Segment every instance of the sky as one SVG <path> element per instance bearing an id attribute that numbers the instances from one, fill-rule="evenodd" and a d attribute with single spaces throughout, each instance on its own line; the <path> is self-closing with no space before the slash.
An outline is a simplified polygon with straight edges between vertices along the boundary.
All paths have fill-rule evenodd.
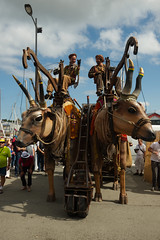
<path id="1" fill-rule="evenodd" d="M 142 80 L 142 91 L 138 98 L 139 102 L 145 103 L 147 113 L 155 112 L 160 114 L 160 105 L 158 99 L 160 91 L 160 5 L 158 0 L 111 0 L 80 0 L 34 0 L 30 1 L 18 0 L 0 0 L 1 5 L 0 12 L 0 91 L 1 107 L 0 111 L 1 119 L 15 120 L 21 117 L 22 112 L 26 110 L 26 101 L 24 95 L 12 76 L 13 73 L 23 84 L 26 80 L 28 89 L 34 99 L 34 93 L 29 78 L 35 79 L 35 69 L 32 61 L 28 61 L 28 68 L 24 70 L 22 63 L 22 57 L 23 49 L 30 47 L 33 51 L 35 48 L 35 27 L 31 17 L 26 12 L 24 8 L 24 4 L 31 4 L 33 12 L 33 19 L 37 18 L 37 26 L 42 28 L 42 33 L 38 33 L 37 45 L 38 49 L 38 58 L 41 64 L 47 69 L 55 69 L 62 58 L 66 66 L 69 62 L 68 55 L 71 53 L 76 53 L 78 59 L 81 59 L 81 66 L 79 84 L 77 88 L 69 87 L 70 96 L 76 99 L 80 105 L 87 102 L 87 94 L 90 98 L 90 103 L 95 103 L 97 99 L 96 92 L 96 87 L 92 79 L 88 79 L 88 72 L 92 66 L 96 64 L 95 57 L 97 54 L 101 54 L 105 57 L 109 57 L 111 62 L 111 66 L 117 66 L 123 55 L 126 42 L 130 36 L 135 36 L 138 41 L 138 54 L 133 56 L 133 48 L 129 49 L 130 58 L 133 60 L 135 68 L 133 79 L 133 91 L 135 87 L 135 81 L 141 66 L 144 70 L 144 76 Z M 46 93 L 47 78 L 42 74 L 44 83 L 45 93 Z M 51 104 L 50 100 L 47 104 Z"/>

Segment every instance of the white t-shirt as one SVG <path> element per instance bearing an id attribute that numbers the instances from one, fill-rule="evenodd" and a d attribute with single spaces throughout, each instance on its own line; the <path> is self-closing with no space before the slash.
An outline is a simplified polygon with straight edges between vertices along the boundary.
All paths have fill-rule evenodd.
<path id="1" fill-rule="evenodd" d="M 135 148 L 135 150 L 138 150 L 136 154 L 136 158 L 140 158 L 143 159 L 144 158 L 144 154 L 146 150 L 146 146 L 144 144 L 140 145 L 138 143 Z"/>
<path id="2" fill-rule="evenodd" d="M 154 150 L 152 151 L 158 151 L 159 154 L 157 155 L 154 153 L 151 154 L 151 161 L 160 162 L 160 144 L 157 142 L 153 142 L 150 147 Z"/>

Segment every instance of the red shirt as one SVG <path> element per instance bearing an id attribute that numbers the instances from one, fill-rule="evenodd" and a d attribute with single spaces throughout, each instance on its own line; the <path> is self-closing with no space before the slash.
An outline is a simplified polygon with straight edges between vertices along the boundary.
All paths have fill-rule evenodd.
<path id="1" fill-rule="evenodd" d="M 19 161 L 19 165 L 23 167 L 29 167 L 33 165 L 34 161 L 33 156 L 28 157 L 30 158 L 20 158 Z"/>

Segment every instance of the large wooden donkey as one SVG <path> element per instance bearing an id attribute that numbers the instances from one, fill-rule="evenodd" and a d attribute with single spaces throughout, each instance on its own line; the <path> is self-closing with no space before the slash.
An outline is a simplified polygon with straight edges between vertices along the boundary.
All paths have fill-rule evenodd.
<path id="1" fill-rule="evenodd" d="M 22 114 L 22 124 L 20 129 L 18 135 L 16 143 L 19 146 L 27 146 L 36 142 L 40 141 L 44 144 L 45 164 L 46 172 L 48 173 L 49 187 L 49 191 L 47 199 L 49 201 L 55 201 L 54 178 L 55 160 L 59 160 L 64 158 L 66 138 L 71 125 L 70 114 L 74 115 L 75 119 L 79 119 L 80 117 L 79 112 L 70 97 L 68 101 L 61 102 L 61 104 L 57 104 L 53 107 L 47 107 L 46 102 L 44 97 L 43 84 L 39 76 L 39 82 L 40 94 L 38 103 L 35 102 L 27 90 L 19 81 L 15 76 L 13 76 L 16 81 L 23 91 L 28 99 L 30 104 L 30 108 Z M 24 49 L 23 63 L 26 69 L 26 57 L 29 58 L 31 53 L 36 63 L 40 69 L 50 80 L 54 87 L 56 94 L 58 87 L 57 83 L 52 81 L 53 79 L 50 74 L 38 61 L 35 55 L 32 50 L 28 48 L 26 52 Z M 67 164 L 68 168 L 66 170 L 68 173 L 70 165 Z M 74 139 L 78 136 L 73 136 Z M 72 143 L 71 146 L 75 149 Z"/>
<path id="2" fill-rule="evenodd" d="M 112 101 L 104 107 L 99 110 L 95 119 L 94 124 L 94 131 L 91 137 L 92 169 L 94 173 L 96 189 L 95 196 L 96 201 L 102 201 L 102 196 L 100 188 L 100 179 L 102 168 L 103 161 L 102 154 L 103 149 L 102 148 L 106 149 L 108 145 L 113 144 L 113 140 L 120 134 L 126 134 L 136 139 L 140 138 L 146 141 L 153 141 L 155 138 L 155 134 L 153 131 L 151 123 L 144 110 L 143 106 L 138 102 L 137 103 L 137 98 L 141 90 L 141 80 L 144 73 L 142 67 L 136 80 L 136 87 L 132 94 L 130 94 L 131 89 L 132 85 L 132 78 L 134 67 L 133 62 L 129 59 L 129 68 L 127 71 L 126 84 L 121 92 L 119 97 L 116 101 Z M 126 143 L 122 140 L 120 144 L 120 175 L 120 203 L 128 203 L 127 195 L 125 191 L 125 180 L 126 158 Z M 112 107 L 109 106 L 112 105 Z"/>

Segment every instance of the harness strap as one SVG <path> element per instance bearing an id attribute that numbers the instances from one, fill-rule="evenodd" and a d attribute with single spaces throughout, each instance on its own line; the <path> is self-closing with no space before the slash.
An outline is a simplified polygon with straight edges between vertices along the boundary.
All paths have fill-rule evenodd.
<path id="1" fill-rule="evenodd" d="M 113 111 L 112 107 L 108 107 L 108 114 L 109 112 L 108 117 L 109 125 L 111 132 L 112 141 L 115 145 L 116 141 L 116 136 L 117 136 L 114 130 L 113 121 Z"/>
<path id="2" fill-rule="evenodd" d="M 52 138 L 55 127 L 55 122 L 52 127 L 52 129 L 50 133 L 45 139 L 45 141 L 42 140 L 38 134 L 34 134 L 32 131 L 26 128 L 21 127 L 19 130 L 31 135 L 33 140 L 36 142 L 38 140 L 42 142 L 43 144 L 48 145 L 53 143 L 54 141 L 55 143 L 56 138 L 50 141 L 51 142 L 46 142 L 48 139 L 48 141 Z"/>
<path id="3" fill-rule="evenodd" d="M 132 137 L 136 139 L 137 139 L 137 133 L 140 128 L 144 125 L 148 123 L 152 123 L 151 122 L 149 118 L 146 119 L 142 118 L 140 120 L 139 119 L 137 123 L 135 123 L 131 121 L 129 121 L 123 118 L 116 116 L 111 112 L 109 110 L 107 111 L 109 115 L 112 115 L 112 126 L 113 124 L 113 117 L 117 118 L 121 120 L 134 126 L 132 133 Z"/>
<path id="4" fill-rule="evenodd" d="M 145 124 L 147 123 L 151 123 L 150 119 L 145 119 L 141 118 L 134 126 L 134 128 L 132 132 L 132 137 L 136 139 L 137 139 L 137 133 L 140 128 Z"/>

